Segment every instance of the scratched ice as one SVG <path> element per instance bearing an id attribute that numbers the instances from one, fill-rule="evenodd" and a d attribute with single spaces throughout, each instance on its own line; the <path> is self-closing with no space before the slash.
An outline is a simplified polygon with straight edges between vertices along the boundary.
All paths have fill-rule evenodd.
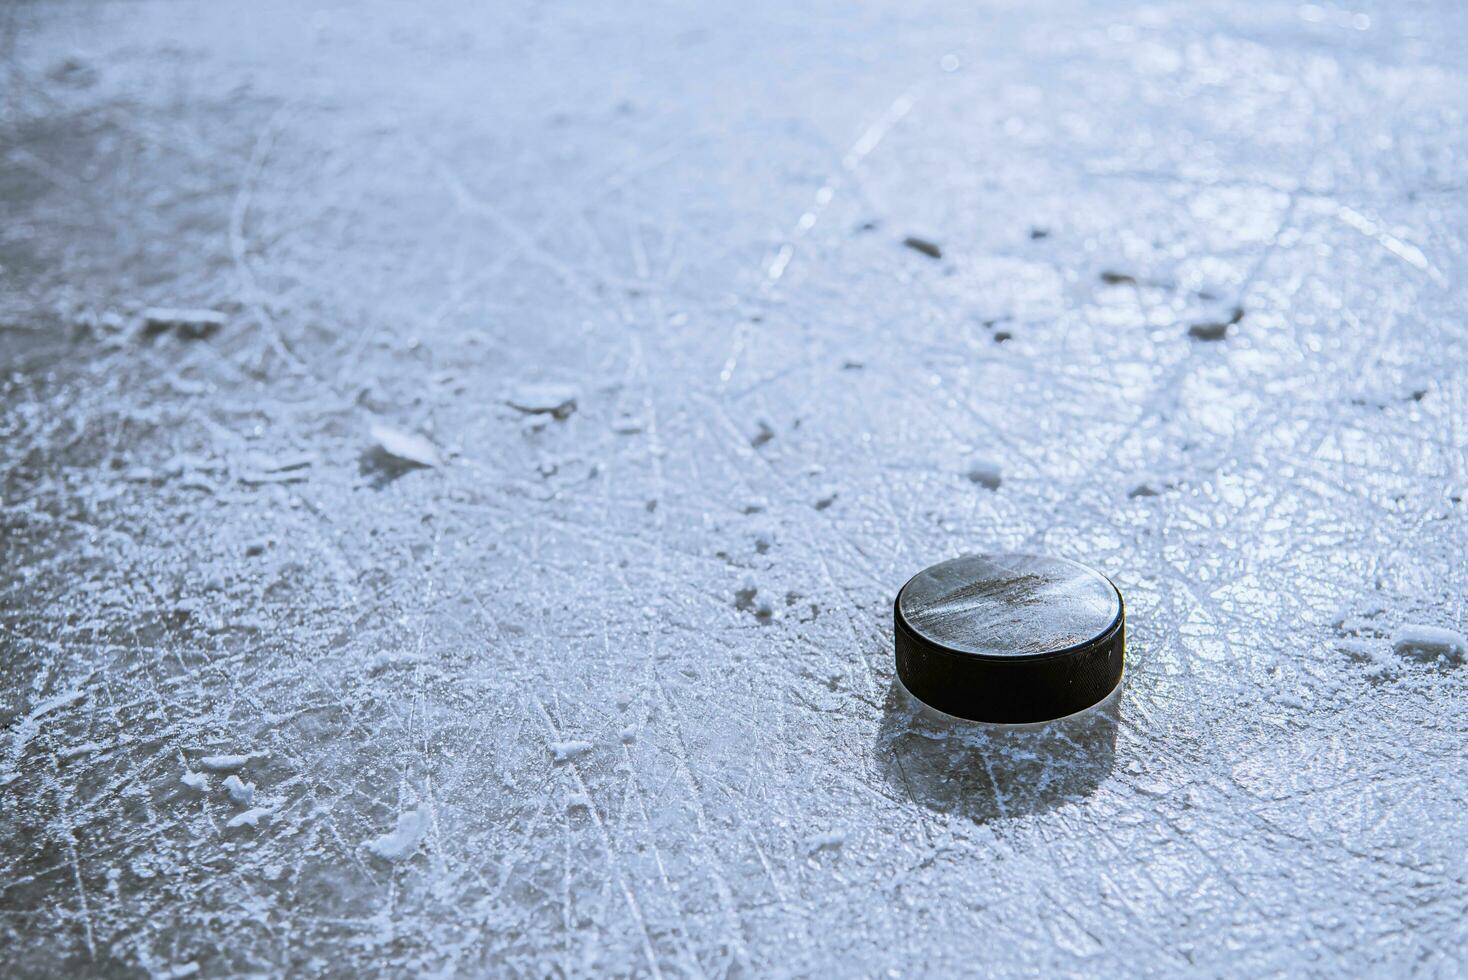
<path id="1" fill-rule="evenodd" d="M 1442 2 L 1057 4 L 417 4 L 143 3 L 10 4 L 0 18 L 0 666 L 0 973 L 618 975 L 1462 974 L 1468 940 L 1468 664 L 1468 504 L 1468 6 Z M 890 619 L 894 590 L 926 564 L 976 549 L 1067 553 L 1107 572 L 1127 596 L 1130 666 L 1120 696 L 1097 713 L 1033 731 L 955 728 L 892 691 Z"/>

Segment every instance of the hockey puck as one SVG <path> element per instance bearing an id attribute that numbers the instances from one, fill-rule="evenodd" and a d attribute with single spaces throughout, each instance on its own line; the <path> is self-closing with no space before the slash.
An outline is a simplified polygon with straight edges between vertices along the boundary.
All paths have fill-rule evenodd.
<path id="1" fill-rule="evenodd" d="M 1021 554 L 963 556 L 925 569 L 903 585 L 894 604 L 896 669 L 908 692 L 935 709 L 969 720 L 1003 723 L 1029 723 L 1054 719 L 1078 712 L 1103 700 L 1119 683 L 1123 670 L 1125 625 L 1124 604 L 1118 588 L 1101 573 L 1067 559 Z"/>

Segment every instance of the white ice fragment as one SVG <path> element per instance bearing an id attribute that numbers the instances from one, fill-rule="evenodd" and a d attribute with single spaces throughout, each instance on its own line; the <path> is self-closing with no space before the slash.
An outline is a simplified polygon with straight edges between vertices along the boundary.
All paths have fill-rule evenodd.
<path id="1" fill-rule="evenodd" d="M 380 450 L 390 456 L 402 461 L 426 467 L 436 467 L 442 464 L 441 457 L 436 447 L 423 436 L 406 432 L 381 424 L 373 424 L 370 429 L 371 437 Z"/>
<path id="2" fill-rule="evenodd" d="M 391 861 L 398 861 L 411 855 L 418 847 L 427 829 L 427 821 L 425 816 L 420 810 L 411 810 L 398 815 L 394 831 L 368 841 L 365 845 L 368 851 L 381 858 Z"/>
<path id="3" fill-rule="evenodd" d="M 196 976 L 200 972 L 200 967 L 197 961 L 191 961 L 167 968 L 154 974 L 160 980 L 185 980 L 190 977 Z"/>
<path id="4" fill-rule="evenodd" d="M 1468 654 L 1468 641 L 1458 632 L 1444 628 L 1418 624 L 1403 624 L 1392 635 L 1392 649 L 1397 655 L 1430 662 L 1439 658 L 1462 661 Z"/>
<path id="5" fill-rule="evenodd" d="M 568 417 L 576 410 L 579 394 L 577 389 L 571 385 L 548 383 L 526 383 L 514 388 L 506 398 L 506 403 L 517 410 L 529 414 L 548 414 L 562 420 Z"/>
<path id="6" fill-rule="evenodd" d="M 248 486 L 262 486 L 270 484 L 290 484 L 306 482 L 309 476 L 303 471 L 298 470 L 268 473 L 259 471 L 246 470 L 240 473 L 238 477 L 239 481 Z"/>
<path id="7" fill-rule="evenodd" d="M 998 489 L 1002 481 L 1001 469 L 998 463 L 990 459 L 984 458 L 975 458 L 970 460 L 964 474 L 969 481 L 991 491 Z"/>
<path id="8" fill-rule="evenodd" d="M 267 753 L 249 753 L 245 754 L 217 755 L 201 757 L 198 764 L 207 771 L 220 773 L 238 771 L 254 759 L 266 757 Z"/>
<path id="9" fill-rule="evenodd" d="M 410 667 L 419 663 L 421 659 L 417 654 L 405 651 L 394 651 L 379 654 L 370 660 L 368 664 L 368 673 L 374 675 L 396 667 Z"/>
<path id="10" fill-rule="evenodd" d="M 618 734 L 622 742 L 629 744 L 635 741 L 638 730 L 635 725 L 629 725 L 622 728 Z"/>
<path id="11" fill-rule="evenodd" d="M 104 745 L 95 741 L 90 741 L 68 747 L 59 751 L 58 755 L 61 760 L 68 761 L 104 749 Z"/>
<path id="12" fill-rule="evenodd" d="M 303 452 L 289 452 L 278 456 L 252 451 L 244 455 L 241 462 L 243 468 L 237 473 L 240 482 L 250 485 L 262 485 L 272 483 L 286 483 L 305 482 L 309 477 L 307 470 L 318 460 L 314 454 Z"/>
<path id="13" fill-rule="evenodd" d="M 1133 789 L 1145 795 L 1160 797 L 1167 796 L 1171 791 L 1171 786 L 1160 780 L 1147 775 L 1133 783 Z"/>
<path id="14" fill-rule="evenodd" d="M 170 331 L 185 339 L 204 339 L 219 330 L 226 322 L 226 314 L 210 309 L 181 309 L 157 307 L 145 310 L 141 316 L 144 332 L 151 336 Z"/>
<path id="15" fill-rule="evenodd" d="M 186 453 L 179 453 L 170 459 L 162 468 L 163 473 L 170 477 L 179 477 L 189 473 L 211 473 L 220 471 L 222 467 L 218 461 Z"/>
<path id="16" fill-rule="evenodd" d="M 567 800 L 567 809 L 572 811 L 580 809 L 588 810 L 592 810 L 592 803 L 589 797 L 583 793 L 577 792 L 570 795 Z"/>
<path id="17" fill-rule="evenodd" d="M 26 720 L 31 721 L 37 720 L 45 715 L 62 708 L 70 706 L 80 701 L 85 696 L 85 692 L 81 690 L 74 690 L 51 698 L 41 702 L 29 713 Z"/>
<path id="18" fill-rule="evenodd" d="M 844 845 L 847 835 L 844 831 L 828 831 L 811 836 L 807 841 L 807 854 L 813 854 L 823 850 L 832 850 L 840 848 Z"/>
<path id="19" fill-rule="evenodd" d="M 245 783 L 236 775 L 232 774 L 224 780 L 223 785 L 231 801 L 242 806 L 248 806 L 253 802 L 255 791 L 255 783 Z"/>
<path id="20" fill-rule="evenodd" d="M 642 420 L 634 416 L 620 415 L 613 422 L 611 427 L 614 432 L 620 434 L 634 434 L 642 432 L 645 426 Z"/>
<path id="21" fill-rule="evenodd" d="M 574 760 L 592 749 L 592 743 L 587 741 L 572 740 L 552 742 L 548 746 L 555 762 L 562 762 Z"/>
<path id="22" fill-rule="evenodd" d="M 268 808 L 252 808 L 233 817 L 226 823 L 226 827 L 232 829 L 245 826 L 256 827 L 261 819 L 269 817 L 272 811 Z"/>
<path id="23" fill-rule="evenodd" d="M 295 451 L 271 456 L 260 454 L 254 454 L 253 458 L 257 468 L 267 472 L 283 472 L 311 467 L 319 460 L 315 453 L 300 451 Z"/>
<path id="24" fill-rule="evenodd" d="M 186 771 L 183 775 L 180 780 L 184 785 L 196 791 L 205 792 L 208 790 L 209 781 L 207 775 L 203 773 L 190 771 Z"/>
<path id="25" fill-rule="evenodd" d="M 188 396 L 204 394 L 210 390 L 210 385 L 202 381 L 174 376 L 167 379 L 168 383 L 175 392 Z"/>

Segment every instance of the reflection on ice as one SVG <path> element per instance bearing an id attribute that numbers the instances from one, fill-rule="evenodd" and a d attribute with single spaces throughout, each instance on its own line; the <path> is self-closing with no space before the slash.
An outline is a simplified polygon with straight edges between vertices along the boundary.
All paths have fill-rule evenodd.
<path id="1" fill-rule="evenodd" d="M 931 809 L 983 822 L 1045 812 L 1089 796 L 1113 770 L 1124 684 L 1094 708 L 1055 721 L 1031 725 L 997 725 L 965 721 L 936 711 L 916 699 L 894 678 L 885 704 L 876 753 L 885 777 L 901 795 Z"/>

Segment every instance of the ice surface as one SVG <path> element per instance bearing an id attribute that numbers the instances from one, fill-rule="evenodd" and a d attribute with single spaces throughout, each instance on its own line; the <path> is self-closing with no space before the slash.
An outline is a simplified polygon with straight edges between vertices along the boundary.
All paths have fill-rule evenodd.
<path id="1" fill-rule="evenodd" d="M 1468 630 L 1468 120 L 1468 7 L 1459 2 L 1188 2 L 591 4 L 80 1 L 5 5 L 0 37 L 0 666 L 0 975 L 403 976 L 1458 976 L 1468 972 L 1468 668 L 1396 653 L 1402 623 Z M 892 684 L 891 601 L 911 574 L 958 554 L 1003 550 L 1069 554 L 1114 577 L 1127 599 L 1129 656 L 1124 686 L 1104 709 L 1037 729 L 991 729 L 928 716 Z M 217 312 L 223 325 L 194 338 L 140 327 L 149 307 Z M 427 443 L 446 464 L 429 471 L 377 451 L 372 422 Z M 566 418 L 505 404 L 522 384 L 573 387 Z M 997 492 L 965 478 L 974 452 L 1003 465 Z M 259 788 L 243 810 L 219 785 L 230 774 Z M 255 753 L 235 771 L 210 774 L 201 758 Z M 422 835 L 383 858 L 408 812 Z M 574 740 L 595 747 L 560 763 L 547 746 Z M 1246 311 L 1215 341 L 1188 334 Z"/>

